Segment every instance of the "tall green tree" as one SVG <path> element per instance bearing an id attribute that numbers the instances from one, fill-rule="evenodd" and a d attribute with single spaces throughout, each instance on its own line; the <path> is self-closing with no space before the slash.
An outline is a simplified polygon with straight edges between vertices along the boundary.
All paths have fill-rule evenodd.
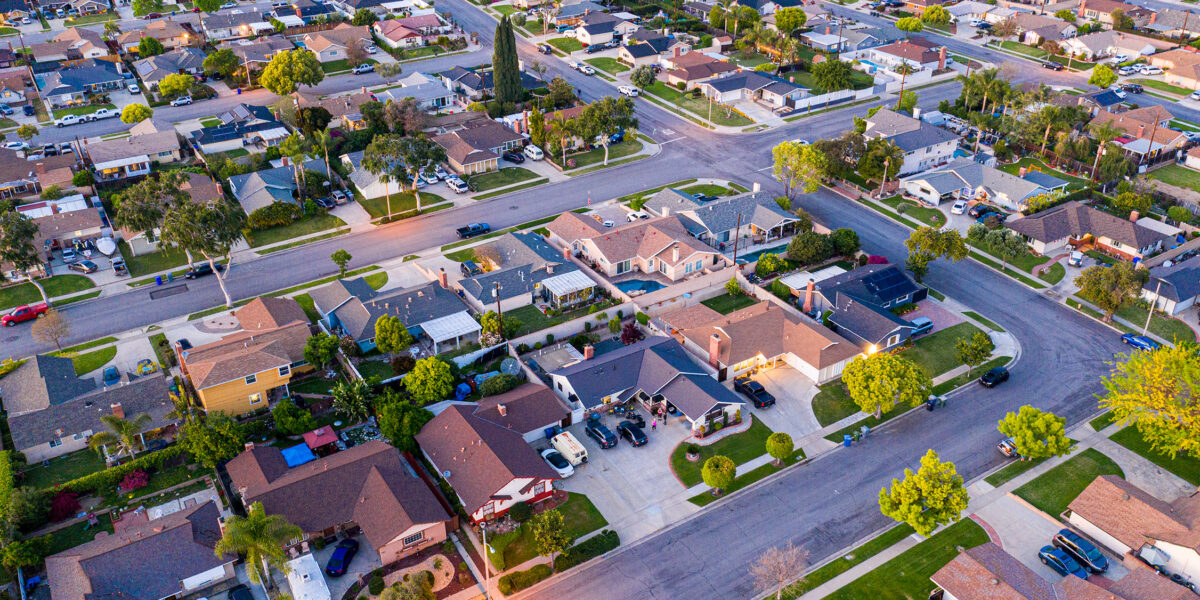
<path id="1" fill-rule="evenodd" d="M 1000 432 L 1012 438 L 1018 452 L 1024 460 L 1039 460 L 1056 456 L 1063 456 L 1070 452 L 1072 442 L 1065 434 L 1065 419 L 1049 412 L 1044 412 L 1029 405 L 1023 405 L 1016 413 L 1010 412 L 999 421 L 998 428 Z"/>
<path id="2" fill-rule="evenodd" d="M 788 459 L 794 453 L 794 442 L 792 438 L 789 434 L 782 432 L 775 432 L 768 436 L 765 445 L 768 454 L 775 459 L 774 464 L 778 466 L 782 465 L 784 460 Z"/>
<path id="3" fill-rule="evenodd" d="M 804 193 L 814 193 L 827 175 L 827 160 L 824 154 L 814 147 L 794 141 L 783 141 L 772 149 L 774 176 L 784 184 L 785 194 L 790 198 L 795 190 L 800 190 Z"/>
<path id="4" fill-rule="evenodd" d="M 599 137 L 600 143 L 605 152 L 604 164 L 608 165 L 611 137 L 620 132 L 625 132 L 626 139 L 632 139 L 636 137 L 636 129 L 638 125 L 638 120 L 634 115 L 634 104 L 633 99 L 625 96 L 618 98 L 606 96 L 585 106 L 580 118 L 591 124 L 591 134 Z"/>
<path id="5" fill-rule="evenodd" d="M 327 333 L 322 332 L 308 338 L 303 351 L 305 361 L 318 368 L 322 368 L 332 362 L 339 346 L 339 341 L 337 337 Z"/>
<path id="6" fill-rule="evenodd" d="M 0 261 L 12 264 L 15 269 L 26 273 L 30 273 L 43 265 L 40 251 L 33 242 L 39 232 L 39 226 L 22 213 L 10 210 L 0 214 Z M 43 303 L 50 304 L 42 284 L 30 276 L 30 281 L 40 293 Z"/>
<path id="7" fill-rule="evenodd" d="M 380 403 L 378 410 L 378 420 L 381 433 L 394 446 L 401 451 L 415 452 L 418 448 L 414 437 L 434 416 L 431 412 L 400 398 L 395 391 L 389 389 Z"/>
<path id="8" fill-rule="evenodd" d="M 402 161 L 399 136 L 388 134 L 375 136 L 365 150 L 361 163 L 364 169 L 378 178 L 380 182 L 384 183 L 388 218 L 392 217 L 393 213 L 390 201 L 390 182 L 397 182 L 403 184 L 407 177 L 407 172 Z"/>
<path id="9" fill-rule="evenodd" d="M 120 119 L 123 123 L 130 124 L 135 124 L 151 118 L 153 114 L 153 110 L 141 103 L 132 103 L 125 106 L 120 113 Z"/>
<path id="10" fill-rule="evenodd" d="M 380 19 L 368 8 L 357 9 L 352 18 L 351 24 L 355 26 L 371 26 Z"/>
<path id="11" fill-rule="evenodd" d="M 276 95 L 283 96 L 290 94 L 296 91 L 299 85 L 316 86 L 324 79 L 324 72 L 319 61 L 314 53 L 305 49 L 295 49 L 281 52 L 275 55 L 264 69 L 260 77 L 260 83 L 267 89 Z"/>
<path id="12" fill-rule="evenodd" d="M 551 509 L 533 516 L 529 523 L 530 531 L 537 548 L 539 555 L 548 557 L 552 566 L 555 556 L 568 548 L 572 540 L 566 529 L 564 517 L 561 512 L 556 509 Z"/>
<path id="13" fill-rule="evenodd" d="M 226 306 L 232 307 L 233 303 L 227 288 L 225 279 L 232 264 L 230 253 L 233 245 L 243 238 L 244 214 L 240 209 L 236 209 L 228 202 L 222 200 L 206 205 L 185 201 L 175 204 L 164 215 L 160 235 L 160 243 L 164 246 L 203 256 L 212 268 L 226 301 Z M 224 271 L 217 269 L 216 259 L 225 257 L 226 263 Z"/>
<path id="14" fill-rule="evenodd" d="M 127 452 L 130 457 L 134 456 L 137 450 L 143 445 L 141 436 L 152 420 L 149 414 L 143 413 L 127 419 L 116 415 L 104 415 L 100 417 L 101 422 L 110 430 L 95 433 L 87 440 L 90 448 L 98 453 L 106 446 L 114 445 Z"/>
<path id="15" fill-rule="evenodd" d="M 436 357 L 427 357 L 417 361 L 412 371 L 407 374 L 402 381 L 411 397 L 422 406 L 440 401 L 449 397 L 453 390 L 454 377 L 450 365 Z"/>
<path id="16" fill-rule="evenodd" d="M 961 476 L 957 474 L 953 463 L 940 461 L 937 453 L 930 449 L 921 460 L 921 466 L 915 474 L 909 469 L 905 469 L 905 480 L 893 479 L 891 489 L 882 488 L 879 495 L 879 502 L 882 513 L 896 521 L 909 524 L 919 535 L 928 536 L 939 526 L 957 521 L 967 506 L 969 498 Z"/>
<path id="17" fill-rule="evenodd" d="M 957 262 L 967 257 L 969 250 L 964 239 L 956 230 L 951 229 L 941 230 L 930 227 L 923 227 L 911 233 L 905 244 L 909 251 L 907 265 L 919 282 L 927 272 L 929 263 L 938 258 L 946 258 L 952 261 Z"/>
<path id="18" fill-rule="evenodd" d="M 1102 88 L 1106 88 L 1112 85 L 1117 81 L 1118 77 L 1111 67 L 1099 63 L 1092 68 L 1091 75 L 1088 80 L 1089 84 Z"/>
<path id="19" fill-rule="evenodd" d="M 850 88 L 852 84 L 853 69 L 850 63 L 839 60 L 826 60 L 812 65 L 811 70 L 815 83 L 827 92 L 837 91 Z"/>
<path id="20" fill-rule="evenodd" d="M 920 17 L 921 21 L 926 24 L 944 26 L 948 24 L 951 19 L 951 15 L 947 9 L 943 6 L 934 4 L 927 7 L 922 13 Z"/>
<path id="21" fill-rule="evenodd" d="M 524 100 L 524 91 L 521 81 L 514 30 L 509 16 L 503 16 L 497 26 L 494 40 L 493 65 L 493 76 L 496 101 L 502 103 L 515 103 Z"/>
<path id="22" fill-rule="evenodd" d="M 344 278 L 346 273 L 346 268 L 348 264 L 353 258 L 351 254 L 344 249 L 340 249 L 331 254 L 331 259 L 339 269 L 339 278 Z"/>
<path id="23" fill-rule="evenodd" d="M 237 70 L 240 65 L 238 57 L 234 54 L 232 50 L 227 48 L 221 48 L 206 56 L 203 62 L 203 67 L 206 73 L 210 75 L 219 75 L 222 77 L 229 77 Z M 211 0 L 215 2 L 220 0 Z"/>
<path id="24" fill-rule="evenodd" d="M 165 49 L 162 43 L 154 37 L 147 36 L 140 39 L 138 46 L 138 56 L 143 59 L 159 55 L 164 53 Z"/>
<path id="25" fill-rule="evenodd" d="M 895 23 L 895 27 L 901 31 L 903 31 L 907 34 L 920 32 L 924 29 L 924 25 L 918 17 L 905 17 L 898 19 Z"/>
<path id="26" fill-rule="evenodd" d="M 191 87 L 193 80 L 191 75 L 179 73 L 172 73 L 164 77 L 159 83 L 159 90 L 165 97 L 176 97 L 185 94 Z"/>
<path id="27" fill-rule="evenodd" d="M 310 411 L 297 405 L 289 398 L 284 398 L 278 402 L 271 412 L 275 427 L 278 432 L 285 435 L 298 435 L 317 429 L 318 425 L 314 417 Z"/>
<path id="28" fill-rule="evenodd" d="M 654 69 L 649 65 L 643 65 L 634 69 L 631 75 L 631 83 L 643 90 L 652 87 L 657 80 Z"/>
<path id="29" fill-rule="evenodd" d="M 776 10 L 775 15 L 775 24 L 779 31 L 785 34 L 790 34 L 796 30 L 804 26 L 807 21 L 807 16 L 802 9 L 795 7 L 784 7 Z"/>
<path id="30" fill-rule="evenodd" d="M 999 228 L 989 232 L 984 239 L 984 244 L 995 255 L 1002 259 L 1002 269 L 1007 269 L 1007 262 L 1018 259 L 1028 253 L 1027 247 L 1020 235 L 1006 228 Z"/>
<path id="31" fill-rule="evenodd" d="M 987 361 L 990 357 L 994 349 L 994 344 L 989 336 L 981 331 L 977 331 L 971 336 L 963 336 L 956 340 L 955 346 L 956 354 L 960 362 L 968 366 L 968 377 L 972 376 L 973 368 Z"/>
<path id="32" fill-rule="evenodd" d="M 423 134 L 412 137 L 404 137 L 397 141 L 397 151 L 411 183 L 418 213 L 422 208 L 420 194 L 418 187 L 418 180 L 423 173 L 432 169 L 434 165 L 443 162 L 447 159 L 444 148 Z"/>
<path id="33" fill-rule="evenodd" d="M 533 107 L 530 112 L 529 122 L 530 136 L 531 143 L 539 148 L 544 148 L 546 140 L 546 124 L 544 116 L 541 110 L 537 107 Z"/>
<path id="34" fill-rule="evenodd" d="M 213 13 L 218 11 L 222 3 L 220 0 L 198 0 L 193 4 L 202 11 L 208 13 Z"/>
<path id="35" fill-rule="evenodd" d="M 851 397 L 864 413 L 872 413 L 878 418 L 898 405 L 908 405 L 914 407 L 927 400 L 932 388 L 932 382 L 928 374 L 912 361 L 901 356 L 885 352 L 856 357 L 843 371 L 843 381 Z"/>
<path id="36" fill-rule="evenodd" d="M 416 341 L 399 317 L 392 315 L 383 315 L 375 322 L 375 342 L 380 352 L 387 354 L 393 354 L 405 351 Z"/>
<path id="37" fill-rule="evenodd" d="M 1136 268 L 1128 262 L 1121 262 L 1111 267 L 1094 266 L 1086 269 L 1074 280 L 1079 289 L 1079 295 L 1098 306 L 1104 314 L 1102 318 L 1103 322 L 1111 322 L 1113 315 L 1135 299 L 1138 295 L 1148 276 L 1147 270 Z"/>
<path id="38" fill-rule="evenodd" d="M 217 411 L 200 419 L 189 420 L 183 424 L 179 442 L 183 449 L 199 463 L 210 469 L 214 468 L 219 464 L 232 458 L 244 449 L 244 433 L 232 418 Z"/>
<path id="39" fill-rule="evenodd" d="M 28 124 L 22 124 L 16 131 L 17 135 L 27 142 L 34 137 L 38 135 L 38 130 L 34 125 Z"/>
<path id="40" fill-rule="evenodd" d="M 896 144 L 886 139 L 878 138 L 867 141 L 862 155 L 858 163 L 858 173 L 863 177 L 869 180 L 883 182 L 894 179 L 903 165 L 904 153 Z"/>
<path id="41" fill-rule="evenodd" d="M 251 582 L 262 585 L 265 593 L 271 581 L 270 571 L 272 567 L 285 570 L 287 557 L 284 549 L 287 544 L 303 535 L 301 528 L 290 523 L 282 515 L 267 515 L 261 502 L 255 502 L 248 508 L 246 517 L 235 515 L 226 519 L 221 539 L 215 544 L 214 553 L 219 559 L 227 555 L 239 554 L 246 557 L 248 575 Z"/>
<path id="42" fill-rule="evenodd" d="M 1179 453 L 1200 460 L 1200 383 L 1200 361 L 1196 361 L 1196 347 L 1191 344 L 1180 344 L 1174 347 L 1165 347 L 1152 351 L 1132 352 L 1113 365 L 1112 373 L 1103 378 L 1105 393 L 1100 398 L 1100 407 L 1111 409 L 1114 420 L 1121 424 L 1133 424 L 1154 451 L 1175 458 Z"/>

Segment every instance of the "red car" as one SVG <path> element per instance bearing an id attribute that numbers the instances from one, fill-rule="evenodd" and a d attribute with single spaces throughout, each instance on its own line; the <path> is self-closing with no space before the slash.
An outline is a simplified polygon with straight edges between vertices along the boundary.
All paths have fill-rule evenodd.
<path id="1" fill-rule="evenodd" d="M 150 13 L 142 17 L 146 20 L 149 20 L 154 19 L 161 18 L 164 16 L 160 13 Z"/>
<path id="2" fill-rule="evenodd" d="M 50 309 L 45 303 L 33 305 L 25 305 L 17 307 L 8 314 L 0 317 L 0 324 L 6 327 L 12 327 L 19 323 L 35 319 L 46 313 Z"/>

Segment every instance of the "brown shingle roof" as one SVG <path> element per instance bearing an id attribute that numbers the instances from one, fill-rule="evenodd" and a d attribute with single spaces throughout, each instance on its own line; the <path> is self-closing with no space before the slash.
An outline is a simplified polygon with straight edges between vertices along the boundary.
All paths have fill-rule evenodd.
<path id="1" fill-rule="evenodd" d="M 858 347 L 825 327 L 806 322 L 797 315 L 767 300 L 721 317 L 710 323 L 682 330 L 682 335 L 706 350 L 714 333 L 721 338 L 720 361 L 726 365 L 733 365 L 759 355 L 768 358 L 790 353 L 819 369 L 853 358 L 861 353 Z M 663 319 L 670 323 L 670 314 Z"/>
<path id="2" fill-rule="evenodd" d="M 668 76 L 676 78 L 685 81 L 695 81 L 713 77 L 720 74 L 729 72 L 736 71 L 737 67 L 728 63 L 714 61 L 714 62 L 685 66 L 668 71 Z"/>
<path id="3" fill-rule="evenodd" d="M 1049 242 L 1072 236 L 1094 235 L 1107 237 L 1136 248 L 1144 248 L 1169 236 L 1115 216 L 1084 205 L 1076 201 L 1070 201 L 1060 205 L 1011 222 L 1007 225 L 1012 230 L 1042 242 Z"/>
<path id="4" fill-rule="evenodd" d="M 988 542 L 961 552 L 952 560 L 929 578 L 958 600 L 1057 600 L 1057 596 L 1049 583 L 994 543 Z"/>
<path id="5" fill-rule="evenodd" d="M 316 98 L 311 95 L 296 92 L 292 95 L 298 99 L 301 108 L 319 106 L 325 108 L 333 118 L 343 117 L 352 114 L 361 114 L 361 106 L 368 102 L 375 101 L 375 96 L 369 92 L 361 92 L 352 94 L 320 99 Z"/>
<path id="6" fill-rule="evenodd" d="M 184 362 L 196 388 L 203 389 L 303 360 L 303 348 L 311 332 L 308 322 L 292 324 L 278 329 L 258 331 L 244 331 L 229 335 L 216 342 L 196 347 L 186 352 Z"/>
<path id="7" fill-rule="evenodd" d="M 371 34 L 366 26 L 354 26 L 343 22 L 333 29 L 312 33 L 305 36 L 305 47 L 317 53 L 333 45 L 346 47 L 353 41 L 365 41 L 371 39 Z"/>
<path id="8" fill-rule="evenodd" d="M 1154 497 L 1118 476 L 1107 475 L 1098 477 L 1067 506 L 1072 512 L 1085 519 L 1123 544 L 1136 550 L 1142 546 L 1148 534 L 1183 533 L 1189 529 L 1181 520 L 1179 512 L 1169 504 Z"/>
<path id="9" fill-rule="evenodd" d="M 1184 136 L 1182 132 L 1176 131 L 1164 126 L 1155 124 L 1162 120 L 1166 109 L 1156 106 L 1152 108 L 1159 109 L 1162 113 L 1148 109 L 1140 109 L 1118 113 L 1113 113 L 1106 111 L 1100 111 L 1092 120 L 1089 125 L 1094 126 L 1105 123 L 1109 123 L 1119 130 L 1136 138 L 1149 139 L 1153 138 L 1154 142 L 1166 145 Z M 1170 114 L 1166 113 L 1165 120 L 1173 118 Z"/>
<path id="10" fill-rule="evenodd" d="M 244 330 L 267 330 L 274 329 L 297 322 L 308 323 L 308 318 L 299 303 L 289 298 L 259 297 L 232 313 Z"/>
<path id="11" fill-rule="evenodd" d="M 612 230 L 608 230 L 588 238 L 609 263 L 616 263 L 638 257 L 645 259 L 656 257 L 670 264 L 685 262 L 696 253 L 712 253 L 717 252 L 691 236 L 679 220 L 679 216 L 672 215 L 648 220 L 641 220 Z M 674 249 L 679 249 L 678 261 L 674 257 Z"/>
<path id="12" fill-rule="evenodd" d="M 883 46 L 876 49 L 876 51 L 892 55 L 923 64 L 935 62 L 939 59 L 938 52 L 923 44 L 917 43 L 913 40 L 905 40 Z"/>
<path id="13" fill-rule="evenodd" d="M 1133 568 L 1129 574 L 1113 583 L 1107 590 L 1110 594 L 1114 594 L 1126 600 L 1194 600 L 1197 596 L 1186 588 L 1173 582 L 1169 578 L 1147 568 Z M 1072 596 L 1070 600 L 1075 600 L 1076 596 Z M 1089 600 L 1084 597 L 1079 600 Z M 1069 579 L 1078 579 L 1073 576 Z"/>
<path id="14" fill-rule="evenodd" d="M 570 242 L 581 239 L 589 238 L 604 231 L 602 224 L 589 217 L 585 217 L 573 212 L 569 211 L 562 214 L 546 225 L 547 230 L 561 238 Z"/>
<path id="15" fill-rule="evenodd" d="M 549 387 L 537 384 L 525 384 L 505 393 L 480 399 L 474 412 L 476 416 L 500 426 L 523 434 L 535 431 L 566 418 L 570 413 L 569 409 Z M 504 405 L 504 415 L 500 410 L 500 405 Z"/>

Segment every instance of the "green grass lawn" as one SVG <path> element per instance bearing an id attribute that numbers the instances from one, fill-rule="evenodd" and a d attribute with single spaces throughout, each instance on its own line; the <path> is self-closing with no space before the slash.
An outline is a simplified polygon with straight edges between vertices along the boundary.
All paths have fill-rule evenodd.
<path id="1" fill-rule="evenodd" d="M 1037 59 L 1045 59 L 1049 54 L 1044 50 L 1013 41 L 1004 41 L 1000 43 L 1002 48 Z"/>
<path id="2" fill-rule="evenodd" d="M 383 287 L 387 282 L 389 277 L 387 272 L 381 272 L 372 274 L 365 277 L 364 280 L 372 289 L 377 290 Z"/>
<path id="3" fill-rule="evenodd" d="M 1056 284 L 1062 280 L 1065 276 L 1065 268 L 1061 263 L 1056 263 L 1047 270 L 1038 275 L 1039 278 L 1052 285 Z"/>
<path id="4" fill-rule="evenodd" d="M 49 556 L 75 547 L 91 541 L 102 531 L 112 534 L 114 530 L 111 518 L 108 514 L 98 515 L 99 525 L 89 527 L 86 521 L 58 530 L 46 536 L 48 543 L 45 554 Z"/>
<path id="5" fill-rule="evenodd" d="M 958 554 L 958 547 L 971 548 L 987 542 L 989 538 L 983 528 L 967 517 L 937 533 L 844 587 L 827 596 L 826 600 L 905 600 L 926 598 L 935 585 L 928 579 Z"/>
<path id="6" fill-rule="evenodd" d="M 936 228 L 940 228 L 945 225 L 947 219 L 946 215 L 939 210 L 934 208 L 923 207 L 912 201 L 905 199 L 900 196 L 894 196 L 883 200 L 884 203 L 899 211 L 903 210 L 903 214 L 913 219 L 918 221 L 923 225 L 930 225 Z M 900 210 L 899 206 L 905 206 Z"/>
<path id="7" fill-rule="evenodd" d="M 1013 163 L 1000 166 L 1000 170 L 1016 175 L 1019 173 L 1021 168 L 1026 168 L 1027 172 L 1032 168 L 1068 182 L 1072 184 L 1068 189 L 1078 189 L 1088 186 L 1088 181 L 1082 178 L 1070 175 L 1064 172 L 1052 168 L 1039 159 L 1031 157 L 1025 157 Z"/>
<path id="8" fill-rule="evenodd" d="M 557 509 L 563 516 L 566 532 L 573 540 L 608 525 L 607 521 L 590 500 L 584 494 L 570 493 L 568 500 Z M 517 535 L 508 540 L 502 551 L 506 568 L 511 568 L 538 556 L 537 548 L 530 527 L 523 525 Z"/>
<path id="9" fill-rule="evenodd" d="M 93 288 L 95 284 L 87 276 L 70 274 L 68 275 L 60 275 L 38 280 L 49 298 Z M 35 286 L 28 282 L 0 289 L 0 311 L 22 305 L 42 302 L 42 297 Z"/>
<path id="10" fill-rule="evenodd" d="M 43 466 L 43 462 L 36 462 L 29 464 L 23 472 L 24 478 L 21 486 L 37 489 L 48 489 L 58 485 L 105 469 L 104 460 L 95 452 L 89 449 L 85 449 L 49 460 L 49 466 Z"/>
<path id="11" fill-rule="evenodd" d="M 341 219 L 327 213 L 323 213 L 316 216 L 300 220 L 288 225 L 274 227 L 264 230 L 251 232 L 247 237 L 247 241 L 251 247 L 258 247 L 285 241 L 294 238 L 317 233 L 346 225 Z"/>
<path id="12" fill-rule="evenodd" d="M 506 319 L 510 317 L 521 321 L 521 326 L 514 337 L 518 337 L 541 330 L 587 315 L 588 308 L 583 308 L 575 311 L 563 313 L 553 317 L 548 316 L 532 305 L 527 305 L 517 309 L 504 311 Z M 489 309 L 494 309 L 494 306 L 489 306 Z M 611 305 L 604 305 L 606 308 Z"/>
<path id="13" fill-rule="evenodd" d="M 398 214 L 414 210 L 416 206 L 416 201 L 413 192 L 391 193 L 391 206 L 393 214 Z M 364 200 L 359 197 L 359 202 L 373 218 L 381 218 L 388 214 L 387 196 Z M 422 208 L 427 208 L 445 200 L 441 196 L 428 192 L 421 192 Z"/>
<path id="14" fill-rule="evenodd" d="M 118 243 L 122 255 L 125 259 L 131 276 L 136 277 L 172 269 L 187 264 L 186 254 L 180 250 L 163 250 L 134 256 L 127 242 L 123 240 Z"/>
<path id="15" fill-rule="evenodd" d="M 1130 425 L 1110 437 L 1112 440 L 1131 450 L 1157 465 L 1194 485 L 1200 485 L 1200 460 L 1182 453 L 1178 453 L 1175 458 L 1152 449 L 1149 443 L 1145 441 L 1137 427 Z"/>
<path id="16" fill-rule="evenodd" d="M 794 78 L 794 83 L 803 87 L 810 88 L 812 94 L 817 95 L 825 93 L 825 90 L 818 84 L 810 71 L 794 71 L 784 75 L 784 77 L 790 79 Z M 852 90 L 864 89 L 873 85 L 873 76 L 860 71 L 852 71 L 850 79 Z"/>
<path id="17" fill-rule="evenodd" d="M 55 120 L 69 115 L 83 115 L 93 113 L 103 108 L 116 109 L 116 106 L 112 104 L 97 104 L 95 105 L 88 105 L 71 107 L 59 109 L 55 109 L 53 112 Z"/>
<path id="18" fill-rule="evenodd" d="M 298 382 L 288 384 L 289 390 L 294 393 L 323 394 L 328 395 L 332 387 L 338 383 L 338 379 L 326 380 L 318 376 L 312 376 Z"/>
<path id="19" fill-rule="evenodd" d="M 769 58 L 758 53 L 754 53 L 749 57 L 743 57 L 741 53 L 739 53 L 733 58 L 733 62 L 739 66 L 751 70 L 760 65 L 771 62 Z"/>
<path id="20" fill-rule="evenodd" d="M 1197 125 L 1185 120 L 1179 119 L 1172 119 L 1169 124 L 1172 127 L 1184 131 L 1200 131 L 1200 126 Z"/>
<path id="21" fill-rule="evenodd" d="M 823 566 L 807 574 L 803 580 L 787 587 L 783 592 L 783 598 L 787 600 L 794 600 L 880 552 L 892 546 L 915 532 L 908 524 L 900 524 L 858 546 L 845 555 L 837 558 Z"/>
<path id="22" fill-rule="evenodd" d="M 630 67 L 614 58 L 606 57 L 599 57 L 583 61 L 603 71 L 613 74 L 618 74 L 630 70 Z"/>
<path id="23" fill-rule="evenodd" d="M 706 195 L 717 196 L 734 195 L 740 193 L 737 190 L 716 184 L 697 184 L 680 189 L 684 192 L 695 195 Z"/>
<path id="24" fill-rule="evenodd" d="M 76 17 L 67 21 L 68 26 L 76 27 L 105 22 L 115 20 L 119 20 L 120 16 L 118 14 L 110 12 L 95 14 Z"/>
<path id="25" fill-rule="evenodd" d="M 305 312 L 310 321 L 314 323 L 319 320 L 320 316 L 315 307 L 315 304 L 310 295 L 306 293 L 295 296 L 293 299 L 297 301 Z"/>
<path id="26" fill-rule="evenodd" d="M 199 120 L 202 127 L 212 127 L 221 125 L 223 122 L 219 118 L 213 117 L 210 117 Z"/>
<path id="27" fill-rule="evenodd" d="M 575 168 L 581 168 L 586 166 L 603 164 L 605 154 L 604 147 L 574 154 L 567 153 L 567 159 L 575 161 Z M 614 160 L 640 152 L 643 146 L 642 142 L 638 140 L 627 140 L 609 146 L 608 151 L 610 165 Z M 551 161 L 558 164 L 561 159 L 561 154 L 550 157 Z"/>
<path id="28" fill-rule="evenodd" d="M 1174 318 L 1164 316 L 1156 312 L 1150 321 L 1149 331 L 1166 340 L 1173 342 L 1180 340 L 1192 342 L 1196 340 L 1194 331 L 1184 322 Z M 1131 304 L 1117 311 L 1115 315 L 1128 321 L 1138 328 L 1138 333 L 1147 321 L 1148 310 L 1139 306 Z"/>
<path id="29" fill-rule="evenodd" d="M 1056 518 L 1067 509 L 1068 504 L 1076 497 L 1098 476 L 1113 474 L 1124 477 L 1124 473 L 1117 464 L 1097 450 L 1089 448 L 1083 451 L 1024 485 L 1016 489 L 1014 493 L 1049 515 Z"/>
<path id="30" fill-rule="evenodd" d="M 505 16 L 510 15 L 518 10 L 514 7 L 509 5 L 496 5 L 496 6 L 489 7 Z"/>
<path id="31" fill-rule="evenodd" d="M 361 362 L 356 366 L 362 376 L 367 379 L 378 377 L 381 381 L 392 377 L 395 375 L 393 370 L 389 364 L 380 360 L 371 360 Z"/>
<path id="32" fill-rule="evenodd" d="M 963 314 L 987 326 L 994 331 L 1004 332 L 1005 330 L 990 320 L 972 311 L 964 311 Z"/>
<path id="33" fill-rule="evenodd" d="M 546 43 L 564 52 L 569 54 L 576 51 L 582 50 L 583 44 L 574 38 L 562 37 L 547 40 Z"/>
<path id="34" fill-rule="evenodd" d="M 958 339 L 971 336 L 982 330 L 969 323 L 960 323 L 953 326 L 917 339 L 913 347 L 900 352 L 900 356 L 914 361 L 932 378 L 948 371 L 962 364 L 957 355 L 955 345 Z"/>
<path id="35" fill-rule="evenodd" d="M 322 71 L 326 74 L 350 70 L 352 67 L 350 64 L 348 59 L 325 62 L 321 63 Z M 378 62 L 373 59 L 367 58 L 362 62 L 370 64 L 375 64 Z"/>
<path id="36" fill-rule="evenodd" d="M 538 178 L 538 174 L 522 167 L 509 167 L 493 172 L 471 176 L 468 181 L 473 191 L 486 191 Z"/>
<path id="37" fill-rule="evenodd" d="M 654 85 L 646 89 L 645 91 L 663 100 L 693 113 L 705 119 L 711 114 L 711 122 L 718 125 L 742 127 L 754 124 L 754 121 L 739 113 L 733 112 L 727 116 L 725 108 L 719 105 L 711 105 L 708 99 L 703 97 L 693 98 L 690 92 L 685 94 L 661 81 L 656 81 Z"/>
<path id="38" fill-rule="evenodd" d="M 691 487 L 702 482 L 701 472 L 704 462 L 712 456 L 721 455 L 728 457 L 736 464 L 742 464 L 766 453 L 765 440 L 773 431 L 756 418 L 747 431 L 726 437 L 710 445 L 700 447 L 700 458 L 695 462 L 688 461 L 686 457 L 686 444 L 679 444 L 672 453 L 670 460 L 673 471 L 686 487 Z"/>
<path id="39" fill-rule="evenodd" d="M 1189 96 L 1193 91 L 1179 86 L 1170 84 L 1160 80 L 1147 79 L 1143 78 L 1137 78 L 1130 80 L 1134 83 L 1139 84 L 1145 87 L 1183 96 Z"/>
<path id="40" fill-rule="evenodd" d="M 132 492 L 119 495 L 115 489 L 105 494 L 104 506 L 122 506 L 132 498 L 148 496 L 160 491 L 176 485 L 202 477 L 207 472 L 198 466 L 194 469 L 185 464 L 152 472 L 149 476 L 147 485 Z"/>
<path id="41" fill-rule="evenodd" d="M 820 390 L 812 402 L 812 409 L 820 425 L 824 427 L 857 413 L 862 409 L 852 400 L 846 387 L 843 382 L 839 379 L 820 386 Z"/>
<path id="42" fill-rule="evenodd" d="M 224 152 L 219 152 L 205 155 L 209 162 L 219 160 L 223 158 L 227 158 L 231 159 L 249 156 L 250 152 L 244 148 L 239 148 Z"/>
<path id="43" fill-rule="evenodd" d="M 1200 191 L 1200 172 L 1188 168 L 1177 164 L 1170 164 L 1170 165 L 1150 171 L 1148 176 L 1168 184 L 1189 189 L 1196 191 Z"/>
<path id="44" fill-rule="evenodd" d="M 89 352 L 72 355 L 71 357 L 77 376 L 81 376 L 94 371 L 113 359 L 116 354 L 116 347 L 110 346 Z"/>
<path id="45" fill-rule="evenodd" d="M 805 454 L 802 449 L 798 449 L 793 454 L 783 461 L 783 464 L 777 467 L 773 462 L 762 465 L 736 477 L 733 484 L 723 490 L 721 496 L 714 496 L 709 490 L 688 499 L 693 505 L 703 507 L 717 500 L 746 487 L 772 474 L 805 458 Z"/>
<path id="46" fill-rule="evenodd" d="M 1106 428 L 1115 422 L 1116 418 L 1112 411 L 1108 411 L 1089 421 L 1089 425 L 1096 431 L 1098 432 Z"/>
<path id="47" fill-rule="evenodd" d="M 1041 459 L 1039 460 L 1015 460 L 986 478 L 985 481 L 992 486 L 997 487 L 1010 480 L 1035 467 L 1045 460 Z"/>
<path id="48" fill-rule="evenodd" d="M 752 306 L 757 302 L 755 297 L 748 294 L 742 294 L 734 297 L 727 293 L 703 301 L 702 304 L 724 315 L 746 307 Z"/>

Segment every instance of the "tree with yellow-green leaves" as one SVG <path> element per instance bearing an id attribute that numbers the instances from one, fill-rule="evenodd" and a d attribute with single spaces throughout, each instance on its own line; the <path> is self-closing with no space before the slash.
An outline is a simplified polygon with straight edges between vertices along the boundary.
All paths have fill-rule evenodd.
<path id="1" fill-rule="evenodd" d="M 1196 359 L 1197 347 L 1190 343 L 1182 343 L 1175 347 L 1164 347 L 1157 350 L 1132 352 L 1123 362 L 1114 364 L 1114 371 L 1102 380 L 1106 393 L 1101 397 L 1100 406 L 1111 409 L 1115 423 L 1134 425 L 1154 451 L 1175 458 L 1179 452 L 1194 458 L 1200 458 L 1200 415 L 1200 361 Z"/>
<path id="2" fill-rule="evenodd" d="M 932 381 L 927 373 L 913 361 L 888 352 L 881 352 L 857 357 L 845 368 L 842 379 L 851 397 L 863 412 L 872 413 L 878 418 L 898 405 L 916 406 L 928 399 L 932 386 Z"/>
<path id="3" fill-rule="evenodd" d="M 962 512 L 966 510 L 969 498 L 961 476 L 957 474 L 953 463 L 940 461 L 937 453 L 931 448 L 920 461 L 921 465 L 916 473 L 906 468 L 904 480 L 893 479 L 891 488 L 882 488 L 878 497 L 882 514 L 899 522 L 909 524 L 919 535 L 928 536 L 939 526 L 955 522 L 961 518 Z"/>

